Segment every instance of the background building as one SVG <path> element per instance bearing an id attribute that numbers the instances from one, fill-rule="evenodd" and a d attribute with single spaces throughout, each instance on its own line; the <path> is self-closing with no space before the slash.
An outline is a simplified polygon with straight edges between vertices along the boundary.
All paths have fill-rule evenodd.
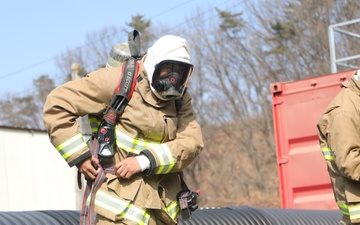
<path id="1" fill-rule="evenodd" d="M 60 156 L 56 149 L 52 146 L 45 131 L 4 127 L 0 127 L 0 211 L 50 210 L 80 210 L 81 201 L 83 193 L 77 186 L 77 167 L 70 168 L 64 160 Z M 83 180 L 83 187 L 85 185 Z"/>

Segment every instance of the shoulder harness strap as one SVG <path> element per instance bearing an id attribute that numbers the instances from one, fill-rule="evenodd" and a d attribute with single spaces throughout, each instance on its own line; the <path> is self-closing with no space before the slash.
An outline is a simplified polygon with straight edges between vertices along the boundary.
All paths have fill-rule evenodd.
<path id="1" fill-rule="evenodd" d="M 103 120 L 98 130 L 98 140 L 100 145 L 99 149 L 98 154 L 101 158 L 110 158 L 114 156 L 113 146 L 115 142 L 114 132 L 114 128 L 119 119 L 123 113 L 134 91 L 136 84 L 139 72 L 139 65 L 138 60 L 140 57 L 140 38 L 139 33 L 136 29 L 128 34 L 128 41 L 131 54 L 131 57 L 123 62 L 122 67 L 122 75 L 120 78 L 118 86 L 115 95 L 107 108 L 103 117 Z"/>
<path id="2" fill-rule="evenodd" d="M 139 65 L 137 61 L 139 55 L 140 45 L 139 33 L 135 30 L 129 34 L 129 43 L 132 57 L 127 60 L 125 60 L 122 66 L 122 75 L 120 78 L 119 83 L 115 95 L 106 110 L 96 136 L 93 140 L 93 145 L 91 152 L 93 157 L 98 157 L 102 166 L 98 175 L 95 181 L 88 180 L 83 200 L 83 206 L 81 211 L 80 220 L 80 225 L 87 225 L 94 224 L 95 220 L 94 204 L 96 192 L 104 181 L 106 180 L 105 173 L 110 173 L 114 174 L 114 167 L 107 165 L 107 159 L 112 158 L 114 154 L 113 147 L 115 140 L 114 133 L 115 125 L 122 114 L 132 95 L 136 84 L 139 71 Z M 90 204 L 86 205 L 86 200 L 90 195 Z M 131 37 L 135 41 L 130 41 Z M 134 49 L 139 50 L 134 52 Z"/>

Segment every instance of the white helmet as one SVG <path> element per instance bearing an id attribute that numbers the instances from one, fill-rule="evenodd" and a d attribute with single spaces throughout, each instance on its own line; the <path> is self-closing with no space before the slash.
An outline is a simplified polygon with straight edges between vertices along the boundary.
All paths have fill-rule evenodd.
<path id="1" fill-rule="evenodd" d="M 178 99 L 182 97 L 189 78 L 192 72 L 193 66 L 190 60 L 190 51 L 189 46 L 186 40 L 180 37 L 172 35 L 166 35 L 157 40 L 152 47 L 149 48 L 144 62 L 144 66 L 147 73 L 150 84 L 150 87 L 153 92 L 159 99 L 164 100 Z M 179 67 L 179 65 L 182 69 L 181 71 L 171 72 L 168 75 L 160 77 L 159 70 L 163 65 L 169 65 Z"/>
<path id="2" fill-rule="evenodd" d="M 131 57 L 131 55 L 128 43 L 126 42 L 122 43 L 120 43 L 113 46 L 109 54 L 106 65 L 107 68 L 118 67 L 122 66 L 122 63 L 127 59 Z"/>

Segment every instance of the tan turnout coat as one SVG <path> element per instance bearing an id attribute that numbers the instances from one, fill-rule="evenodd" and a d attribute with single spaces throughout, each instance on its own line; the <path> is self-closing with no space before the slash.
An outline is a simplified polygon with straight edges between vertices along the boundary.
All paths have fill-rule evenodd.
<path id="1" fill-rule="evenodd" d="M 183 96 L 181 109 L 177 112 L 174 101 L 161 101 L 151 92 L 148 79 L 142 64 L 142 59 L 140 68 L 142 80 L 136 84 L 135 91 L 116 128 L 129 136 L 142 140 L 164 143 L 169 147 L 172 156 L 176 163 L 167 174 L 158 174 L 147 176 L 141 173 L 134 176 L 129 180 L 117 178 L 115 175 L 107 174 L 108 179 L 101 188 L 112 195 L 131 201 L 136 205 L 145 209 L 159 209 L 159 217 L 168 224 L 176 223 L 160 209 L 176 199 L 176 195 L 181 189 L 180 181 L 177 172 L 181 171 L 191 163 L 203 148 L 203 144 L 200 126 L 196 121 L 189 92 Z M 56 147 L 78 134 L 79 125 L 76 121 L 77 117 L 92 115 L 101 118 L 107 106 L 113 97 L 120 79 L 121 68 L 102 68 L 80 79 L 68 82 L 54 89 L 47 98 L 44 108 L 43 118 L 52 144 Z M 65 159 L 70 166 L 77 164 L 81 158 L 89 155 L 89 148 L 85 146 L 80 150 Z M 98 213 L 114 221 L 122 219 L 120 215 L 114 215 L 102 209 L 96 209 Z M 114 164 L 127 157 L 127 153 L 121 149 L 117 148 Z M 148 149 L 154 156 L 157 167 L 162 166 L 153 149 Z"/>
<path id="2" fill-rule="evenodd" d="M 360 83 L 353 76 L 350 81 L 342 83 L 344 87 L 328 106 L 318 123 L 319 141 L 326 161 L 334 192 L 335 198 L 339 207 L 343 214 L 342 223 L 347 224 L 360 224 L 360 214 L 358 209 L 351 210 L 352 207 L 360 208 Z M 350 222 L 349 212 L 353 214 L 353 223 Z"/>

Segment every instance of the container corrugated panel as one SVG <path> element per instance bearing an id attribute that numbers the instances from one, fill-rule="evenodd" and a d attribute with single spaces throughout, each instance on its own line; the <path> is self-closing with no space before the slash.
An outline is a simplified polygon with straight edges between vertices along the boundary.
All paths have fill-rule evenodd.
<path id="1" fill-rule="evenodd" d="M 277 157 L 281 203 L 282 208 L 317 209 L 337 209 L 333 194 L 330 180 L 327 170 L 325 161 L 323 158 L 319 144 L 316 126 L 319 120 L 321 115 L 334 96 L 341 90 L 341 83 L 349 79 L 354 71 L 354 70 L 290 82 L 271 84 L 272 101 L 273 105 L 273 118 Z"/>

